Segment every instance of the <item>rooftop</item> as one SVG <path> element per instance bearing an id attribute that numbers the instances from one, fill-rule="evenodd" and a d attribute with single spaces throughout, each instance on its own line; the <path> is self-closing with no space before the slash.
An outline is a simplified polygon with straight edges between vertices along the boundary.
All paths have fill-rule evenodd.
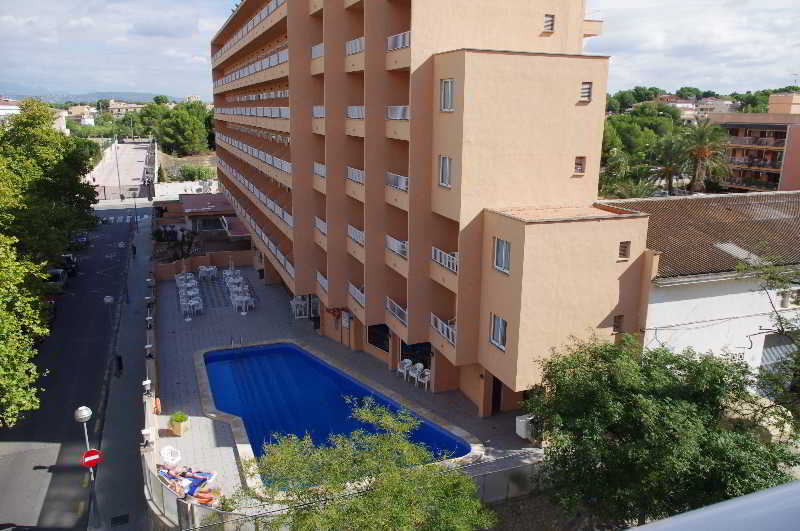
<path id="1" fill-rule="evenodd" d="M 219 193 L 215 194 L 207 193 L 199 194 L 180 194 L 179 197 L 184 212 L 188 214 L 197 213 L 228 213 L 233 214 L 233 208 L 223 194 Z"/>
<path id="2" fill-rule="evenodd" d="M 609 208 L 603 204 L 580 207 L 546 208 L 526 207 L 513 207 L 498 209 L 490 209 L 490 211 L 528 223 L 553 222 L 615 218 L 621 215 L 641 216 L 641 213 L 632 211 L 625 208 Z"/>
<path id="3" fill-rule="evenodd" d="M 800 230 L 800 192 L 761 192 L 745 194 L 732 194 L 609 201 L 604 204 L 650 214 L 647 247 L 662 253 L 657 277 L 664 278 L 733 272 L 739 263 L 763 264 L 769 262 L 779 265 L 800 264 L 800 246 L 797 241 Z"/>
<path id="4" fill-rule="evenodd" d="M 245 224 L 236 216 L 223 216 L 222 219 L 225 229 L 229 237 L 234 238 L 250 237 L 250 233 Z"/>

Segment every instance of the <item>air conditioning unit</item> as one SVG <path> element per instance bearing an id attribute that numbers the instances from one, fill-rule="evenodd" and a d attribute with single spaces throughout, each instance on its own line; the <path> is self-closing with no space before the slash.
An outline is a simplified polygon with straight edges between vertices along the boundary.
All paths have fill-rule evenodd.
<path id="1" fill-rule="evenodd" d="M 516 416 L 516 434 L 523 439 L 530 440 L 532 436 L 532 424 L 533 416 L 531 415 Z"/>

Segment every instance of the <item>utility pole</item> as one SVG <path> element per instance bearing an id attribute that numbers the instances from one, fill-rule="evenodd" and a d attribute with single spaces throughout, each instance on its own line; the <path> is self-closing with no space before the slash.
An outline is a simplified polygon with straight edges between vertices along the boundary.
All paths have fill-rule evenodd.
<path id="1" fill-rule="evenodd" d="M 124 200 L 124 195 L 122 192 L 120 173 L 119 167 L 118 154 L 118 148 L 119 144 L 116 141 L 116 136 L 115 138 L 115 144 L 114 148 L 116 164 L 116 168 L 118 179 L 118 188 L 121 200 Z"/>

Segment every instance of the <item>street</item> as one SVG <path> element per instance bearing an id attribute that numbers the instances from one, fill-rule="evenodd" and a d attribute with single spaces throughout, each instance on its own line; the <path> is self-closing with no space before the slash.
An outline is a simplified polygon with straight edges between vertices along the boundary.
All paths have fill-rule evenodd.
<path id="1" fill-rule="evenodd" d="M 147 190 L 142 184 L 144 164 L 148 146 L 147 142 L 133 143 L 117 144 L 106 151 L 102 160 L 90 174 L 88 178 L 89 182 L 97 187 L 100 200 L 114 200 L 119 199 L 119 193 L 123 194 L 129 199 L 135 191 L 137 197 L 147 197 Z M 117 172 L 117 161 L 119 165 L 119 176 Z"/>
<path id="2" fill-rule="evenodd" d="M 5 482 L 0 497 L 0 529 L 117 529 L 140 529 L 138 519 L 145 513 L 138 451 L 143 415 L 140 399 L 144 368 L 142 355 L 144 340 L 143 298 L 141 294 L 149 256 L 150 204 L 138 199 L 135 216 L 133 200 L 122 203 L 102 202 L 95 207 L 97 216 L 109 220 L 89 234 L 89 247 L 77 254 L 78 270 L 56 302 L 56 316 L 49 336 L 42 341 L 35 362 L 43 375 L 38 384 L 41 389 L 39 409 L 28 414 L 13 428 L 0 431 L 0 475 Z M 90 501 L 92 490 L 88 471 L 80 465 L 81 455 L 86 448 L 82 426 L 72 418 L 78 406 L 88 406 L 94 414 L 87 424 L 90 445 L 105 452 L 105 462 L 97 468 L 96 496 Z M 120 169 L 125 182 L 140 182 L 147 145 L 123 145 L 120 151 Z M 114 355 L 123 355 L 124 369 L 120 377 L 113 376 Z M 116 164 L 106 164 L 98 171 L 107 177 L 112 174 L 116 184 Z M 129 244 L 136 237 L 137 258 L 131 259 Z M 126 282 L 131 282 L 130 304 L 126 303 Z M 112 306 L 104 303 L 106 295 L 115 298 Z M 139 232 L 133 232 L 133 223 L 139 221 Z M 118 338 L 114 333 L 116 323 L 120 331 Z"/>

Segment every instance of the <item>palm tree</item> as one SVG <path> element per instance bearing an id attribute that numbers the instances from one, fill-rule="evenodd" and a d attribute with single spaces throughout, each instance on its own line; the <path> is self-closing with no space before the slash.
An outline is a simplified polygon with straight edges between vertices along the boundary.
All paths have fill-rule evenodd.
<path id="1" fill-rule="evenodd" d="M 727 134 L 725 130 L 707 120 L 690 126 L 687 130 L 686 140 L 687 144 L 686 148 L 689 160 L 693 166 L 694 172 L 688 188 L 692 191 L 699 192 L 704 191 L 705 179 L 709 176 L 715 177 L 729 173 L 729 168 L 726 161 L 727 143 Z"/>
<path id="2" fill-rule="evenodd" d="M 617 183 L 607 192 L 607 196 L 620 199 L 641 198 L 651 197 L 656 192 L 658 187 L 650 180 L 643 179 L 639 181 L 628 180 Z"/>
<path id="3" fill-rule="evenodd" d="M 654 148 L 653 153 L 654 161 L 657 165 L 655 172 L 658 178 L 665 180 L 667 184 L 667 189 L 669 196 L 674 195 L 674 179 L 681 176 L 689 166 L 689 162 L 686 138 L 675 135 L 669 135 L 661 138 Z"/>

